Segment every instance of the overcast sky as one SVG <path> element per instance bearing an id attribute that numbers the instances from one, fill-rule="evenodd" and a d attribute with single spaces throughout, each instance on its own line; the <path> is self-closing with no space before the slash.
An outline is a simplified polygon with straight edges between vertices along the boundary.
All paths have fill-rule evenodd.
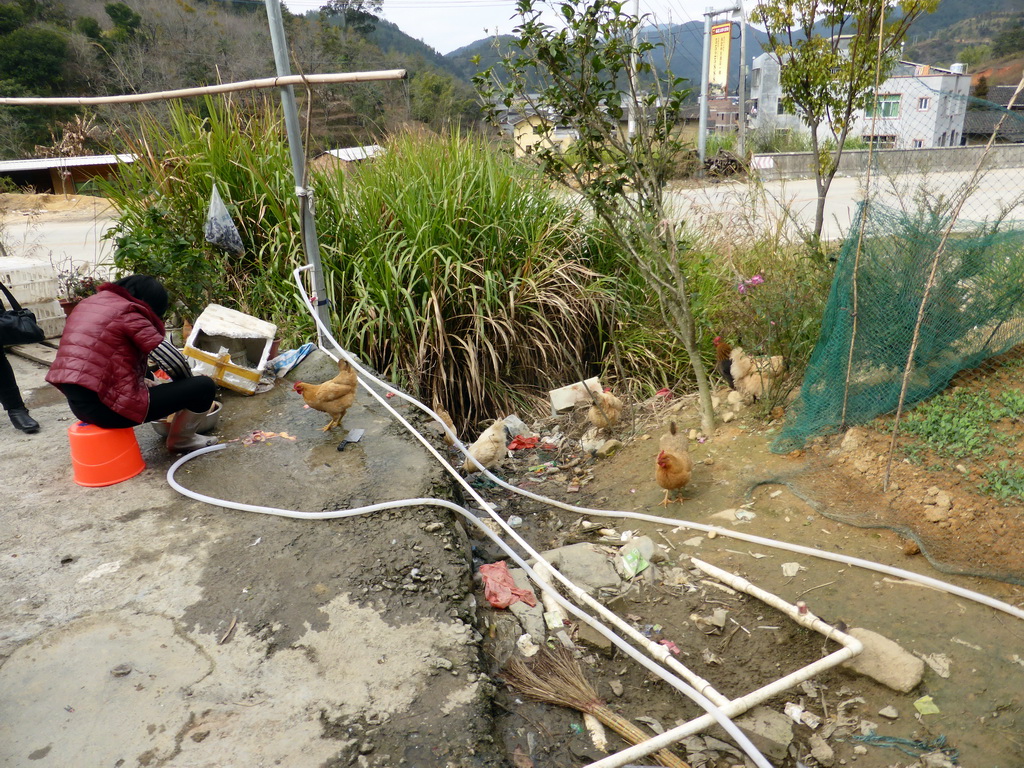
<path id="1" fill-rule="evenodd" d="M 516 24 L 514 19 L 516 4 L 514 0 L 382 0 L 383 16 L 413 38 L 421 40 L 444 54 L 496 33 L 511 34 Z M 730 0 L 711 2 L 707 0 L 640 0 L 640 12 L 654 15 L 658 22 L 679 24 L 688 21 L 703 21 L 703 14 L 708 7 L 720 8 L 731 4 Z M 301 13 L 324 4 L 324 0 L 284 0 L 293 13 Z M 632 4 L 627 0 L 626 8 L 631 10 Z"/>

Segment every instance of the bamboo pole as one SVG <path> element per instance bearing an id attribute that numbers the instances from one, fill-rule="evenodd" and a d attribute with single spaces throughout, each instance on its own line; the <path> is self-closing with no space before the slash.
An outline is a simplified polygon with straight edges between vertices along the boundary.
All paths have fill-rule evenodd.
<path id="1" fill-rule="evenodd" d="M 167 91 L 109 96 L 87 97 L 0 97 L 0 105 L 35 106 L 62 106 L 141 103 L 194 97 L 203 95 L 282 87 L 304 84 L 328 84 L 396 80 L 404 79 L 408 76 L 405 69 L 347 73 L 337 73 L 306 75 L 294 75 L 243 81 Z"/>
<path id="2" fill-rule="evenodd" d="M 852 325 L 844 386 L 843 403 L 839 428 L 845 432 L 846 426 L 849 395 L 856 340 L 858 331 L 859 291 L 859 272 L 870 194 L 875 146 L 877 142 L 873 140 L 869 143 L 868 154 L 868 166 L 865 183 L 868 193 L 862 205 L 855 257 L 852 273 Z M 883 7 L 879 21 L 879 33 L 876 63 L 874 98 L 875 102 L 872 110 L 871 135 L 874 139 L 878 116 L 877 99 L 880 81 L 885 16 Z"/>

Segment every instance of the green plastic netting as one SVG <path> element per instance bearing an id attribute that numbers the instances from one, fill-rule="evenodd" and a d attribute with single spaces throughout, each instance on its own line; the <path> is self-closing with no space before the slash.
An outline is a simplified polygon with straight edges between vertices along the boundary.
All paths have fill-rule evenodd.
<path id="1" fill-rule="evenodd" d="M 803 447 L 810 437 L 832 433 L 896 410 L 921 306 L 937 252 L 941 250 L 932 288 L 925 303 L 918 344 L 912 360 L 905 401 L 905 408 L 944 389 L 955 374 L 1024 341 L 1024 224 L 1006 221 L 974 223 L 956 220 L 952 227 L 954 205 L 918 203 L 911 212 L 867 201 L 860 204 L 855 227 L 841 248 L 819 339 L 813 353 L 798 398 L 771 450 L 782 454 Z M 950 236 L 939 249 L 947 229 Z"/>

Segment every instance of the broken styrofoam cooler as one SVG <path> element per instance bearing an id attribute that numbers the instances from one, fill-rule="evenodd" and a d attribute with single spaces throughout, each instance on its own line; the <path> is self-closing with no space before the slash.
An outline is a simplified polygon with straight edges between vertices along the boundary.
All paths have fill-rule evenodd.
<path id="1" fill-rule="evenodd" d="M 243 394 L 254 394 L 267 363 L 277 329 L 276 325 L 216 304 L 210 304 L 196 319 L 182 352 L 197 362 L 193 369 L 195 373 L 210 376 L 221 385 Z"/>
<path id="2" fill-rule="evenodd" d="M 58 300 L 53 298 L 37 303 L 22 304 L 23 308 L 33 311 L 37 324 L 43 329 L 45 339 L 57 338 L 61 336 L 65 327 L 66 315 Z"/>
<path id="3" fill-rule="evenodd" d="M 21 305 L 31 305 L 57 299 L 58 283 L 56 271 L 52 265 L 21 257 L 0 256 L 0 282 L 6 286 Z"/>
<path id="4" fill-rule="evenodd" d="M 583 382 L 579 382 L 549 391 L 549 398 L 551 403 L 553 415 L 573 408 L 577 403 L 584 402 L 589 404 L 593 402 L 593 395 L 602 392 L 602 387 L 598 377 L 593 377 Z"/>

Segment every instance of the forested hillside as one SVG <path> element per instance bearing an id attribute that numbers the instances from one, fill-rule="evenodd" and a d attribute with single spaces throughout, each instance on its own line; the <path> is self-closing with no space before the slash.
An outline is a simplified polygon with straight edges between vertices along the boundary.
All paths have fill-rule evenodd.
<path id="1" fill-rule="evenodd" d="M 150 92 L 273 76 L 275 69 L 266 13 L 262 3 L 144 0 L 109 2 L 102 0 L 11 0 L 0 3 L 0 96 L 84 96 Z M 452 75 L 443 57 L 386 22 L 375 20 L 368 30 L 341 32 L 334 17 L 317 11 L 300 18 L 284 11 L 293 73 L 323 73 L 405 68 L 410 80 L 313 88 L 310 145 L 313 150 L 370 142 L 411 119 L 440 129 L 454 123 L 469 124 L 475 118 L 472 88 Z M 160 103 L 146 107 L 130 106 L 79 108 L 0 107 L 0 158 L 118 151 L 121 125 L 129 129 L 140 108 L 161 112 Z M 278 98 L 275 92 L 240 94 L 239 99 Z M 299 99 L 305 100 L 304 89 L 296 89 Z"/>

